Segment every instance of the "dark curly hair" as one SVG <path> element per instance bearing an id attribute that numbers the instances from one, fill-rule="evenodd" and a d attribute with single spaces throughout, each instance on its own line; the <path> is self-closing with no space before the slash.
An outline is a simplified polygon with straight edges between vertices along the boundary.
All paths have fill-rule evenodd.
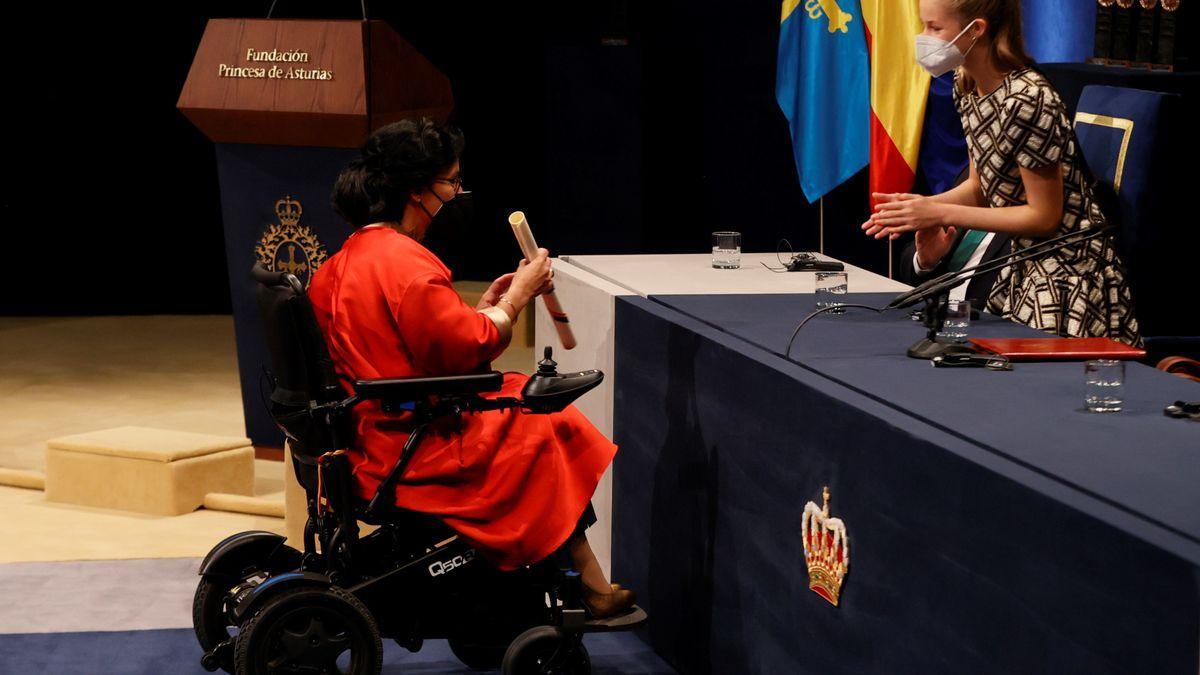
<path id="1" fill-rule="evenodd" d="M 458 129 L 423 117 L 397 121 L 377 129 L 362 146 L 360 158 L 352 160 L 336 181 L 331 194 L 332 205 L 337 213 L 356 228 L 370 223 L 401 220 L 407 198 L 414 192 L 430 184 L 435 177 L 460 159 L 464 145 L 463 136 Z"/>

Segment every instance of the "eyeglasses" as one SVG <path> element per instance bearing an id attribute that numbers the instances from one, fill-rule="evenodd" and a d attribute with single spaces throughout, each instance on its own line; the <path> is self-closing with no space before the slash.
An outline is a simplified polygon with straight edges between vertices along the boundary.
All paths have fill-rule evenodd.
<path id="1" fill-rule="evenodd" d="M 451 185 L 454 189 L 456 193 L 462 191 L 462 186 L 463 180 L 461 171 L 452 178 L 434 178 L 433 182 L 445 183 Z"/>

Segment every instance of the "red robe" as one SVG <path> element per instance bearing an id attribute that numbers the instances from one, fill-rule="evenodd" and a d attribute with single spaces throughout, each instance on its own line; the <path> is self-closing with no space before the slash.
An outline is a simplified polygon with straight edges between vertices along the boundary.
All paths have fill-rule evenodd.
<path id="1" fill-rule="evenodd" d="M 438 516 L 501 568 L 511 569 L 544 559 L 568 539 L 617 449 L 573 406 L 557 414 L 535 415 L 512 411 L 492 411 L 433 424 L 417 450 L 396 490 L 397 506 Z M 308 294 L 337 371 L 349 390 L 356 379 L 454 375 L 485 371 L 504 348 L 499 331 L 491 320 L 463 302 L 451 285 L 451 273 L 435 255 L 411 238 L 389 228 L 373 226 L 358 231 L 314 274 Z M 365 402 L 356 407 L 356 447 L 350 455 L 359 494 L 369 499 L 398 458 L 412 426 L 408 416 L 384 415 L 377 402 Z M 502 391 L 488 396 L 517 396 L 528 377 L 508 372 Z"/>

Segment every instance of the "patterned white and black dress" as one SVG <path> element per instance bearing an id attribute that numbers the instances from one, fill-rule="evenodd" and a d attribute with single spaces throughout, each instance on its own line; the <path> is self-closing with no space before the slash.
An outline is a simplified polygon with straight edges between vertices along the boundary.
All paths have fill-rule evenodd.
<path id="1" fill-rule="evenodd" d="M 1036 169 L 1061 162 L 1064 181 L 1064 210 L 1061 225 L 1055 236 L 1103 225 L 1105 220 L 1086 180 L 1073 130 L 1059 94 L 1041 74 L 1029 68 L 1010 72 L 999 87 L 987 96 L 961 92 L 957 81 L 953 95 L 967 137 L 970 156 L 979 174 L 983 195 L 993 209 L 1027 204 L 1020 168 Z M 1132 345 L 1141 341 L 1129 285 L 1110 234 L 1003 270 L 989 296 L 988 310 L 1024 324 L 1061 335 L 1081 337 L 1109 337 Z M 1019 250 L 1037 243 L 1035 239 L 1013 238 L 1013 249 Z"/>

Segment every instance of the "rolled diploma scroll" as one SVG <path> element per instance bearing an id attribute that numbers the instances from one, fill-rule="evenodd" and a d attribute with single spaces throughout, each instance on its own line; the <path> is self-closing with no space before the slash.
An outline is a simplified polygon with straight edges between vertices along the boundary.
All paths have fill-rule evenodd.
<path id="1" fill-rule="evenodd" d="M 570 325 L 568 316 L 564 311 L 556 296 L 552 291 L 541 296 L 556 329 L 563 348 L 569 350 L 574 348 L 577 344 Z M 536 257 L 538 248 L 524 214 L 521 210 L 510 214 L 509 223 L 526 260 L 531 260 Z"/>

